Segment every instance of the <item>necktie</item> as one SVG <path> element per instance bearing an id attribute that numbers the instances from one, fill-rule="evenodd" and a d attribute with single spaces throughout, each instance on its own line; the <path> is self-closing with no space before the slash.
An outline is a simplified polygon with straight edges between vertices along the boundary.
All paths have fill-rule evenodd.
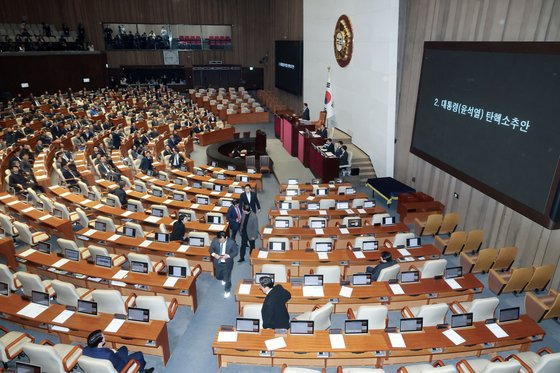
<path id="1" fill-rule="evenodd" d="M 238 207 L 236 205 L 235 210 L 236 208 L 237 218 L 237 222 L 240 223 L 241 221 L 241 217 L 240 212 Z"/>
<path id="2" fill-rule="evenodd" d="M 225 255 L 226 250 L 224 249 L 226 249 L 225 246 L 225 242 L 221 244 L 221 254 L 222 256 Z"/>

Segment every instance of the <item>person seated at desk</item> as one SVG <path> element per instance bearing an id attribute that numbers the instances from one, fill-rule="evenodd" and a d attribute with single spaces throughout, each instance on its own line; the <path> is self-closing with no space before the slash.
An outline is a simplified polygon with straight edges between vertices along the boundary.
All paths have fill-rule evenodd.
<path id="1" fill-rule="evenodd" d="M 44 187 L 40 186 L 24 175 L 20 170 L 18 165 L 13 165 L 11 169 L 11 173 L 8 180 L 9 186 L 13 188 L 18 193 L 24 192 L 29 187 L 38 192 L 44 193 Z"/>
<path id="2" fill-rule="evenodd" d="M 342 141 L 338 141 L 335 145 L 335 149 L 334 153 L 339 159 L 340 157 L 341 152 L 342 154 L 342 150 L 343 142 Z"/>
<path id="3" fill-rule="evenodd" d="M 144 158 L 142 158 L 139 169 L 145 174 L 152 173 L 153 175 L 153 157 L 150 151 L 146 151 L 145 154 Z"/>
<path id="4" fill-rule="evenodd" d="M 286 304 L 291 298 L 291 294 L 280 285 L 275 285 L 271 277 L 267 276 L 264 276 L 259 279 L 259 288 L 266 296 L 262 306 L 261 313 L 263 324 L 263 328 L 268 329 L 288 329 L 290 326 L 290 316 L 287 309 Z"/>
<path id="5" fill-rule="evenodd" d="M 309 121 L 310 119 L 310 112 L 307 103 L 304 103 L 304 107 L 301 115 L 301 119 Z"/>
<path id="6" fill-rule="evenodd" d="M 89 357 L 99 359 L 109 360 L 117 372 L 122 371 L 124 367 L 128 364 L 130 360 L 135 360 L 140 366 L 140 371 L 146 373 L 153 373 L 154 367 L 145 369 L 146 362 L 143 356 L 142 352 L 135 352 L 130 355 L 126 346 L 122 346 L 116 351 L 106 347 L 104 347 L 106 340 L 101 330 L 96 330 L 89 334 L 87 341 L 87 346 L 82 350 L 82 354 Z"/>
<path id="7" fill-rule="evenodd" d="M 117 168 L 113 166 L 111 161 L 110 163 L 105 156 L 101 156 L 99 165 L 98 166 L 99 172 L 102 178 L 107 179 L 113 181 L 120 181 L 120 172 Z"/>
<path id="8" fill-rule="evenodd" d="M 381 271 L 382 270 L 398 263 L 392 258 L 392 257 L 391 253 L 387 251 L 383 251 L 381 254 L 380 259 L 381 259 L 379 264 L 374 267 L 369 266 L 366 268 L 366 272 L 371 274 L 372 276 L 372 281 L 377 281 L 378 278 Z"/>
<path id="9" fill-rule="evenodd" d="M 81 177 L 80 177 L 79 173 L 75 173 L 70 166 L 70 163 L 65 163 L 62 167 L 62 174 L 65 180 L 64 181 L 68 184 L 72 186 L 73 185 L 77 185 L 78 181 L 81 181 Z"/>
<path id="10" fill-rule="evenodd" d="M 172 227 L 172 231 L 170 237 L 170 241 L 186 241 L 188 236 L 188 233 L 185 228 L 185 224 L 189 221 L 188 216 L 185 214 L 180 214 L 177 220 L 173 223 Z"/>
<path id="11" fill-rule="evenodd" d="M 118 184 L 120 186 L 111 192 L 111 193 L 115 195 L 119 200 L 122 206 L 126 206 L 127 202 L 127 195 L 125 190 L 124 189 L 126 185 L 125 181 L 121 180 Z"/>
<path id="12" fill-rule="evenodd" d="M 326 152 L 330 152 L 334 154 L 334 144 L 331 138 L 327 138 L 327 139 L 324 145 L 323 146 L 324 151 Z"/>
<path id="13" fill-rule="evenodd" d="M 181 168 L 185 160 L 183 156 L 174 148 L 173 150 L 174 152 L 169 161 L 170 161 L 171 167 L 174 168 Z"/>
<path id="14" fill-rule="evenodd" d="M 321 126 L 315 132 L 315 133 L 323 138 L 327 138 L 327 130 L 323 123 Z"/>
<path id="15" fill-rule="evenodd" d="M 199 123 L 190 131 L 194 134 L 203 133 L 204 131 L 204 129 L 201 123 Z"/>
<path id="16" fill-rule="evenodd" d="M 175 131 L 174 129 L 172 134 L 167 141 L 167 145 L 168 145 L 172 148 L 174 148 L 180 143 L 181 139 L 176 130 Z"/>

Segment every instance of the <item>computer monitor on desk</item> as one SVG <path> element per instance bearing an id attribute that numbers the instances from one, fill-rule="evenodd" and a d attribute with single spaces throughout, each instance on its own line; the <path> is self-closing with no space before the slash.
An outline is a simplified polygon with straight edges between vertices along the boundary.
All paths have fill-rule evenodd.
<path id="1" fill-rule="evenodd" d="M 414 238 L 410 238 L 406 239 L 406 246 L 410 248 L 420 247 L 421 245 L 421 239 L 420 237 L 416 237 Z"/>
<path id="2" fill-rule="evenodd" d="M 520 315 L 520 311 L 519 307 L 511 307 L 513 308 L 509 308 L 501 309 L 499 312 L 499 322 L 501 323 L 514 321 L 518 320 Z"/>
<path id="3" fill-rule="evenodd" d="M 331 252 L 332 250 L 332 243 L 330 242 L 319 242 L 315 244 L 315 251 L 318 252 Z"/>
<path id="4" fill-rule="evenodd" d="M 369 200 L 364 202 L 364 208 L 372 208 L 376 206 L 375 201 L 369 201 Z"/>
<path id="5" fill-rule="evenodd" d="M 136 229 L 134 228 L 125 226 L 123 229 L 123 232 L 124 236 L 131 237 L 136 237 Z"/>
<path id="6" fill-rule="evenodd" d="M 260 327 L 260 323 L 259 319 L 241 318 L 236 318 L 236 331 L 242 333 L 259 333 Z"/>
<path id="7" fill-rule="evenodd" d="M 382 220 L 382 224 L 383 226 L 394 225 L 396 224 L 396 221 L 394 216 L 390 216 L 392 217 L 384 217 Z"/>
<path id="8" fill-rule="evenodd" d="M 288 185 L 297 185 L 299 183 L 298 179 L 289 179 L 288 181 Z"/>
<path id="9" fill-rule="evenodd" d="M 97 315 L 98 310 L 97 303 L 92 301 L 80 300 L 78 300 L 77 307 L 77 311 L 78 313 L 82 313 L 90 315 Z"/>
<path id="10" fill-rule="evenodd" d="M 152 195 L 156 197 L 162 197 L 163 195 L 163 191 L 159 189 L 152 189 Z"/>
<path id="11" fill-rule="evenodd" d="M 155 241 L 157 242 L 164 243 L 168 243 L 169 241 L 170 235 L 167 233 L 155 232 Z"/>
<path id="12" fill-rule="evenodd" d="M 70 248 L 65 248 L 64 251 L 64 257 L 72 261 L 79 261 L 80 259 L 80 254 L 79 250 L 69 249 Z"/>
<path id="13" fill-rule="evenodd" d="M 96 230 L 106 232 L 106 223 L 98 221 L 95 221 L 94 227 Z"/>
<path id="14" fill-rule="evenodd" d="M 207 197 L 200 196 L 196 197 L 196 203 L 203 205 L 208 205 L 209 203 L 209 198 Z"/>
<path id="15" fill-rule="evenodd" d="M 311 220 L 310 223 L 310 228 L 316 229 L 320 229 L 325 228 L 326 223 L 325 220 Z"/>
<path id="16" fill-rule="evenodd" d="M 187 268 L 183 266 L 168 266 L 168 277 L 186 278 L 187 276 Z"/>
<path id="17" fill-rule="evenodd" d="M 292 209 L 292 203 L 290 202 L 280 202 L 279 205 L 280 205 L 280 209 L 283 210 L 288 210 Z"/>
<path id="18" fill-rule="evenodd" d="M 462 268 L 461 266 L 458 266 L 454 267 L 450 267 L 446 268 L 445 274 L 445 278 L 451 279 L 452 278 L 458 278 L 463 276 L 462 272 Z"/>
<path id="19" fill-rule="evenodd" d="M 323 286 L 323 275 L 304 275 L 304 286 Z"/>
<path id="20" fill-rule="evenodd" d="M 181 193 L 173 193 L 173 199 L 177 201 L 184 201 L 184 195 Z"/>
<path id="21" fill-rule="evenodd" d="M 8 284 L 4 282 L 0 282 L 0 295 L 4 296 L 8 296 L 9 295 L 9 291 Z"/>
<path id="22" fill-rule="evenodd" d="M 134 204 L 132 204 L 128 203 L 127 206 L 127 211 L 133 212 L 137 212 L 137 210 L 138 210 L 136 205 Z"/>
<path id="23" fill-rule="evenodd" d="M 404 284 L 405 283 L 414 283 L 419 281 L 420 276 L 418 271 L 405 271 L 400 273 L 400 282 Z"/>
<path id="24" fill-rule="evenodd" d="M 110 256 L 100 255 L 96 255 L 95 258 L 95 265 L 102 267 L 109 268 L 113 267 L 112 266 L 112 259 Z"/>
<path id="25" fill-rule="evenodd" d="M 352 285 L 355 286 L 370 285 L 372 281 L 372 278 L 370 273 L 362 273 L 360 274 L 354 274 L 352 277 Z"/>
<path id="26" fill-rule="evenodd" d="M 149 309 L 130 307 L 128 309 L 128 320 L 131 321 L 142 322 L 146 322 L 146 323 L 150 321 L 149 313 Z"/>
<path id="27" fill-rule="evenodd" d="M 345 320 L 345 334 L 367 334 L 368 332 L 368 320 Z"/>
<path id="28" fill-rule="evenodd" d="M 275 219 L 275 228 L 279 228 L 284 229 L 289 228 L 289 220 L 287 219 Z"/>
<path id="29" fill-rule="evenodd" d="M 270 277 L 274 283 L 274 277 L 275 277 L 273 273 L 265 273 L 257 272 L 255 275 L 255 282 L 256 284 L 260 284 L 260 278 L 263 277 Z"/>
<path id="30" fill-rule="evenodd" d="M 366 252 L 370 251 L 374 251 L 378 250 L 378 241 L 376 240 L 368 240 L 362 242 L 362 251 Z"/>
<path id="31" fill-rule="evenodd" d="M 399 330 L 401 333 L 408 332 L 417 332 L 422 331 L 423 325 L 423 318 L 404 318 L 400 320 L 400 325 Z"/>
<path id="32" fill-rule="evenodd" d="M 290 334 L 295 335 L 313 335 L 314 333 L 314 321 L 305 321 L 294 320 L 290 321 Z"/>
<path id="33" fill-rule="evenodd" d="M 32 293 L 31 302 L 34 303 L 45 306 L 49 306 L 49 295 L 48 293 L 36 291 L 32 290 Z"/>
<path id="34" fill-rule="evenodd" d="M 315 195 L 316 194 L 318 196 L 326 196 L 328 193 L 328 189 L 326 188 L 318 188 L 317 187 Z"/>
<path id="35" fill-rule="evenodd" d="M 317 202 L 310 202 L 308 203 L 307 204 L 307 210 L 319 210 L 320 208 L 320 204 Z"/>
<path id="36" fill-rule="evenodd" d="M 164 210 L 161 208 L 157 208 L 153 207 L 151 213 L 152 211 L 152 216 L 157 217 L 163 217 L 164 215 Z"/>
<path id="37" fill-rule="evenodd" d="M 37 246 L 36 247 L 38 251 L 42 253 L 49 254 L 51 253 L 51 247 L 50 243 L 44 242 L 39 242 Z"/>
<path id="38" fill-rule="evenodd" d="M 281 242 L 269 241 L 268 246 L 269 251 L 283 252 L 286 251 L 285 242 Z"/>
<path id="39" fill-rule="evenodd" d="M 348 209 L 349 207 L 349 202 L 347 201 L 338 201 L 340 202 L 336 202 L 336 209 Z"/>
<path id="40" fill-rule="evenodd" d="M 130 270 L 131 272 L 147 274 L 148 272 L 148 264 L 144 262 L 134 261 L 130 261 Z"/>
<path id="41" fill-rule="evenodd" d="M 204 238 L 200 237 L 189 237 L 188 240 L 190 246 L 199 247 L 203 247 L 204 245 Z"/>
<path id="42" fill-rule="evenodd" d="M 286 191 L 286 195 L 289 196 L 297 196 L 299 191 L 297 190 L 299 189 L 287 189 Z"/>
<path id="43" fill-rule="evenodd" d="M 473 313 L 461 313 L 463 314 L 459 314 L 451 315 L 451 326 L 452 328 L 456 328 L 467 327 L 472 326 L 473 322 Z"/>

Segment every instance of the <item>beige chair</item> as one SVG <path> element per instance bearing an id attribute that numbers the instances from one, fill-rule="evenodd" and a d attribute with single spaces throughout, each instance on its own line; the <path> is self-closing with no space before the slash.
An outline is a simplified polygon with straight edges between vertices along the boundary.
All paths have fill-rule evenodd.
<path id="1" fill-rule="evenodd" d="M 79 221 L 80 218 L 76 212 L 69 212 L 68 208 L 63 204 L 58 202 L 54 202 L 54 206 L 55 210 L 57 210 L 61 211 L 62 219 L 69 220 L 74 223 L 75 222 Z"/>
<path id="2" fill-rule="evenodd" d="M 208 212 L 207 214 L 206 212 L 205 218 L 206 222 L 209 222 L 210 219 L 213 219 L 214 223 L 209 223 L 212 224 L 224 224 L 224 216 L 222 213 L 212 212 Z"/>
<path id="3" fill-rule="evenodd" d="M 308 220 L 307 225 L 311 228 L 315 228 L 315 224 L 317 224 L 316 226 L 320 228 L 321 227 L 327 227 L 327 218 L 321 217 L 310 217 Z"/>
<path id="4" fill-rule="evenodd" d="M 43 210 L 52 214 L 52 213 L 54 209 L 54 204 L 52 200 L 44 195 L 40 195 L 39 197 L 40 201 L 43 205 Z"/>
<path id="5" fill-rule="evenodd" d="M 285 223 L 287 220 L 288 224 L 288 227 L 285 228 L 286 229 L 290 228 L 294 226 L 294 220 L 292 216 L 279 216 L 274 219 L 274 227 L 278 229 L 285 229 L 281 227 L 284 227 L 285 225 L 284 221 Z M 277 222 L 276 222 L 278 219 L 278 225 Z"/>
<path id="6" fill-rule="evenodd" d="M 128 228 L 134 229 L 134 237 L 138 238 L 142 238 L 146 237 L 146 234 L 143 229 L 141 225 L 133 222 L 128 221 L 130 222 L 126 222 L 122 228 L 121 232 L 124 236 L 125 229 Z"/>
<path id="7" fill-rule="evenodd" d="M 425 261 L 423 265 L 419 266 L 410 266 L 410 269 L 415 269 L 419 271 L 422 279 L 429 278 L 433 278 L 437 276 L 444 276 L 447 265 L 447 259 L 436 259 L 432 260 Z"/>
<path id="8" fill-rule="evenodd" d="M 4 365 L 5 368 L 9 362 L 22 353 L 23 347 L 26 343 L 32 343 L 36 340 L 29 334 L 15 331 L 10 331 L 0 325 L 0 329 L 4 334 L 0 338 L 0 360 Z"/>
<path id="9" fill-rule="evenodd" d="M 525 268 L 515 268 L 507 272 L 499 272 L 493 269 L 490 270 L 488 278 L 488 288 L 493 292 L 498 295 L 505 293 L 521 293 L 529 282 L 534 272 L 534 267 L 527 267 Z"/>
<path id="10" fill-rule="evenodd" d="M 118 208 L 122 208 L 122 206 L 119 198 L 115 195 L 111 193 L 107 194 L 104 201 L 103 201 L 106 205 L 111 206 Z"/>
<path id="11" fill-rule="evenodd" d="M 78 180 L 77 183 L 77 184 L 80 189 L 80 194 L 81 194 L 86 197 L 87 197 L 89 190 L 87 184 L 82 181 Z"/>
<path id="12" fill-rule="evenodd" d="M 56 299 L 57 303 L 61 304 L 66 306 L 77 307 L 78 300 L 88 300 L 88 301 L 92 299 L 91 292 L 94 290 L 78 287 L 77 289 L 73 284 L 55 279 L 56 280 L 52 280 L 51 284 L 53 288 L 56 293 Z"/>
<path id="13" fill-rule="evenodd" d="M 118 290 L 106 289 L 96 289 L 91 293 L 93 301 L 97 303 L 99 313 L 116 314 L 127 314 L 128 307 L 132 307 L 135 303 L 136 294 L 132 293 L 127 296 L 122 295 Z"/>
<path id="14" fill-rule="evenodd" d="M 463 249 L 467 236 L 466 232 L 462 231 L 457 231 L 452 233 L 451 233 L 450 237 L 446 239 L 440 236 L 436 236 L 434 242 L 434 246 L 439 249 L 442 255 L 458 255 Z"/>
<path id="15" fill-rule="evenodd" d="M 0 282 L 2 282 L 8 285 L 8 287 L 9 291 L 13 292 L 17 290 L 17 289 L 21 286 L 17 283 L 15 274 L 12 273 L 7 265 L 0 263 Z"/>
<path id="16" fill-rule="evenodd" d="M 90 222 L 89 218 L 85 212 L 85 211 L 80 208 L 77 207 L 75 211 L 79 218 L 78 222 L 82 228 L 86 228 L 90 226 L 89 225 Z"/>
<path id="17" fill-rule="evenodd" d="M 377 239 L 373 236 L 359 236 L 354 239 L 353 249 L 354 248 L 358 248 L 363 249 L 363 243 L 369 241 L 374 241 Z M 347 247 L 349 247 L 351 246 L 350 242 L 348 242 Z"/>
<path id="18" fill-rule="evenodd" d="M 95 227 L 95 222 L 105 223 L 106 231 L 109 232 L 115 232 L 121 227 L 116 225 L 115 225 L 112 219 L 104 216 L 97 216 L 95 220 L 91 220 L 89 224 L 90 227 Z"/>
<path id="19" fill-rule="evenodd" d="M 151 207 L 147 212 L 148 214 L 153 215 L 154 215 L 154 209 L 160 210 L 162 215 L 161 217 L 169 217 L 170 215 L 168 209 L 168 207 L 164 205 L 155 204 L 151 206 Z"/>
<path id="20" fill-rule="evenodd" d="M 333 199 L 328 198 L 324 198 L 319 201 L 319 205 L 321 210 L 326 210 L 330 208 L 334 208 L 336 205 L 336 201 Z"/>
<path id="21" fill-rule="evenodd" d="M 554 275 L 555 269 L 554 265 L 548 264 L 550 265 L 546 265 L 540 266 L 535 268 L 532 276 L 528 283 L 523 290 L 526 291 L 544 291 L 552 279 Z"/>
<path id="22" fill-rule="evenodd" d="M 135 262 L 147 263 L 148 272 L 158 272 L 162 270 L 165 266 L 163 260 L 157 261 L 152 261 L 148 255 L 144 254 L 130 252 L 130 253 L 127 254 L 128 261 L 130 262 L 134 261 Z"/>
<path id="23" fill-rule="evenodd" d="M 83 355 L 78 359 L 78 364 L 84 373 L 135 373 L 139 371 L 140 367 L 140 363 L 136 360 L 132 359 L 126 364 L 120 372 L 117 372 L 110 361 L 106 359 L 98 359 Z"/>
<path id="24" fill-rule="evenodd" d="M 109 256 L 112 260 L 113 267 L 114 266 L 119 266 L 126 262 L 126 257 L 120 254 L 115 254 L 109 253 L 107 249 L 103 247 L 95 245 L 89 245 L 88 248 L 87 248 L 94 262 L 95 262 L 96 258 L 98 255 L 105 256 Z"/>
<path id="25" fill-rule="evenodd" d="M 192 231 L 188 233 L 188 237 L 191 238 L 200 238 L 204 240 L 204 246 L 210 246 L 210 241 L 209 234 L 206 232 L 200 232 Z"/>
<path id="26" fill-rule="evenodd" d="M 334 307 L 332 303 L 329 302 L 324 305 L 320 307 L 316 306 L 313 311 L 309 311 L 302 314 L 296 317 L 295 320 L 299 320 L 314 321 L 314 330 L 324 330 L 328 329 L 331 325 L 331 316 Z"/>
<path id="27" fill-rule="evenodd" d="M 497 255 L 491 268 L 498 270 L 509 270 L 515 260 L 518 251 L 517 247 L 512 246 L 510 247 L 504 247 L 500 248 Z"/>
<path id="28" fill-rule="evenodd" d="M 153 295 L 155 296 L 137 296 L 135 302 L 136 307 L 149 310 L 149 314 L 150 320 L 158 320 L 168 322 L 173 319 L 178 307 L 178 302 L 176 298 L 171 298 L 171 301 L 167 302 L 163 296 Z"/>
<path id="29" fill-rule="evenodd" d="M 444 216 L 442 221 L 441 226 L 437 234 L 441 235 L 454 233 L 456 229 L 458 224 L 459 218 L 459 214 L 457 213 L 449 213 Z"/>
<path id="30" fill-rule="evenodd" d="M 290 272 L 285 265 L 281 264 L 263 264 L 261 268 L 261 273 L 270 273 L 274 274 L 274 283 L 284 283 L 289 282 L 290 276 Z"/>
<path id="31" fill-rule="evenodd" d="M 241 317 L 246 318 L 254 319 L 258 319 L 260 322 L 260 327 L 262 328 L 263 323 L 262 316 L 262 303 L 251 303 L 243 305 L 241 313 Z"/>
<path id="32" fill-rule="evenodd" d="M 49 373 L 59 373 L 70 372 L 76 365 L 82 353 L 82 349 L 80 345 L 59 344 L 54 344 L 47 340 L 45 340 L 38 344 L 32 343 L 27 343 L 23 345 L 23 352 L 28 356 L 30 364 L 38 366 L 41 368 L 42 372 Z"/>
<path id="33" fill-rule="evenodd" d="M 495 297 L 489 297 L 487 298 L 478 298 L 473 300 L 469 302 L 454 302 L 450 304 L 450 309 L 454 314 L 469 313 L 473 313 L 473 322 L 477 322 L 482 321 L 489 319 L 494 318 L 495 311 L 499 304 L 499 298 Z"/>
<path id="34" fill-rule="evenodd" d="M 31 246 L 35 246 L 40 242 L 44 242 L 48 241 L 50 237 L 46 233 L 42 232 L 34 232 L 32 233 L 28 225 L 24 223 L 18 221 L 14 221 L 13 224 L 19 234 L 19 239 L 25 243 Z"/>
<path id="35" fill-rule="evenodd" d="M 400 367 L 397 371 L 397 373 L 455 373 L 458 371 L 454 365 L 445 365 L 440 359 L 431 364 L 426 363 L 411 365 Z"/>
<path id="36" fill-rule="evenodd" d="M 191 209 L 181 209 L 178 211 L 178 215 L 188 215 L 190 219 L 190 221 L 195 222 L 197 221 L 197 217 L 195 211 Z"/>
<path id="37" fill-rule="evenodd" d="M 560 316 L 560 296 L 558 291 L 550 289 L 547 295 L 540 297 L 531 292 L 526 293 L 525 300 L 525 309 L 527 315 L 537 322 L 544 320 L 553 318 L 558 319 Z"/>
<path id="38" fill-rule="evenodd" d="M 392 280 L 396 279 L 398 275 L 400 272 L 400 267 L 398 264 L 394 264 L 396 265 L 382 269 L 379 274 L 377 281 L 379 282 Z"/>
<path id="39" fill-rule="evenodd" d="M 317 244 L 326 243 L 330 243 L 334 251 L 334 241 L 332 238 L 322 237 L 313 237 L 311 243 L 311 248 L 314 250 L 316 250 L 316 246 Z"/>
<path id="40" fill-rule="evenodd" d="M 498 250 L 494 248 L 487 248 L 479 251 L 475 254 L 468 253 L 463 251 L 460 256 L 460 263 L 463 269 L 463 273 L 485 273 L 489 271 L 493 264 L 498 254 Z"/>
<path id="41" fill-rule="evenodd" d="M 29 273 L 20 271 L 15 274 L 17 280 L 21 284 L 21 288 L 25 296 L 32 297 L 32 291 L 42 292 L 47 293 L 52 297 L 55 293 L 55 292 L 51 285 L 51 280 L 43 280 L 36 274 Z"/>
<path id="42" fill-rule="evenodd" d="M 414 232 L 416 236 L 433 236 L 437 233 L 441 226 L 443 218 L 442 214 L 432 214 L 428 216 L 426 221 L 421 221 L 420 219 L 416 218 L 414 222 Z"/>
<path id="43" fill-rule="evenodd" d="M 322 370 L 311 369 L 309 368 L 293 367 L 289 367 L 285 364 L 282 365 L 281 373 L 324 373 L 327 371 L 323 368 Z"/>
<path id="44" fill-rule="evenodd" d="M 415 238 L 415 237 L 414 233 L 410 232 L 406 232 L 408 233 L 397 233 L 394 237 L 393 243 L 393 247 L 402 247 L 406 246 L 406 243 L 407 239 Z"/>
<path id="45" fill-rule="evenodd" d="M 383 219 L 387 217 L 390 217 L 390 214 L 386 213 L 382 213 L 378 214 L 374 214 L 372 217 L 371 222 L 372 225 L 378 225 L 382 224 Z"/>
<path id="46" fill-rule="evenodd" d="M 323 275 L 323 282 L 326 283 L 333 283 L 337 284 L 340 283 L 341 275 L 341 271 L 340 266 L 332 265 L 328 265 L 330 266 L 318 266 L 316 269 L 315 273 L 318 275 Z"/>
<path id="47" fill-rule="evenodd" d="M 13 223 L 13 219 L 7 215 L 0 213 L 0 224 L 4 233 L 6 236 L 14 238 L 18 236 L 19 234 Z"/>
<path id="48" fill-rule="evenodd" d="M 457 369 L 460 373 L 518 373 L 521 366 L 517 361 L 503 361 L 504 359 L 500 356 L 496 356 L 490 360 L 482 359 L 472 359 L 468 360 L 464 359 L 459 361 L 456 365 Z"/>
<path id="49" fill-rule="evenodd" d="M 424 305 L 417 307 L 411 307 L 405 306 L 401 311 L 402 317 L 407 318 L 423 318 L 423 327 L 431 326 L 435 326 L 444 323 L 446 315 L 449 309 L 448 305 L 445 303 L 438 303 L 436 304 L 432 304 Z"/>
<path id="50" fill-rule="evenodd" d="M 386 372 L 382 369 L 374 368 L 368 368 L 352 367 L 344 368 L 338 365 L 336 373 L 384 373 Z"/>
<path id="51" fill-rule="evenodd" d="M 66 249 L 77 251 L 80 253 L 80 257 L 81 259 L 85 259 L 89 258 L 90 254 L 86 247 L 78 247 L 75 241 L 70 240 L 61 238 L 57 238 L 57 243 L 60 248 L 62 253 L 64 254 Z"/>
<path id="52" fill-rule="evenodd" d="M 208 196 L 201 194 L 196 194 L 195 197 L 196 204 L 197 203 L 204 205 L 209 205 L 210 203 L 210 199 Z M 202 200 L 205 202 L 200 202 L 198 201 Z M 177 193 L 179 192 L 175 192 L 173 193 Z"/>
<path id="53" fill-rule="evenodd" d="M 132 205 L 135 206 L 135 210 L 140 213 L 145 212 L 144 206 L 143 205 L 140 201 L 132 199 L 128 199 L 127 202 L 128 205 Z"/>
<path id="54" fill-rule="evenodd" d="M 354 208 L 358 209 L 359 208 L 363 208 L 365 203 L 368 200 L 364 198 L 356 198 L 352 200 L 352 204 L 351 207 Z"/>
<path id="55" fill-rule="evenodd" d="M 382 330 L 386 328 L 388 324 L 388 307 L 383 305 L 376 305 L 372 306 L 360 306 L 355 314 L 351 308 L 348 308 L 347 313 L 347 319 L 368 320 L 368 330 Z"/>
<path id="56" fill-rule="evenodd" d="M 560 372 L 560 353 L 553 353 L 547 346 L 535 352 L 531 351 L 519 352 L 511 355 L 507 358 L 509 361 L 513 360 L 522 365 L 520 372 L 525 373 L 553 373 Z"/>
<path id="57" fill-rule="evenodd" d="M 484 230 L 475 230 L 468 232 L 467 237 L 465 244 L 463 248 L 463 251 L 468 253 L 473 252 L 478 252 L 481 248 L 484 236 Z"/>

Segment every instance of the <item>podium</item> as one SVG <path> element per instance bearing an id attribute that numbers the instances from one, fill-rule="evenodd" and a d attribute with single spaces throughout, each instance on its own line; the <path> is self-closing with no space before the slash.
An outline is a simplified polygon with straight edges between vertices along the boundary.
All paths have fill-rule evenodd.
<path id="1" fill-rule="evenodd" d="M 299 131 L 298 136 L 298 158 L 304 166 L 309 168 L 310 162 L 310 154 L 312 148 L 313 150 L 313 145 L 319 146 L 324 145 L 325 139 L 318 135 L 305 131 Z"/>
<path id="2" fill-rule="evenodd" d="M 288 152 L 288 153 L 294 157 L 298 157 L 298 134 L 300 130 L 306 130 L 304 129 L 314 130 L 314 126 L 311 124 L 306 125 L 301 123 L 298 117 L 290 116 L 282 116 L 280 120 L 281 140 L 284 147 Z"/>
<path id="3" fill-rule="evenodd" d="M 315 146 L 311 144 L 309 163 L 310 161 L 310 167 L 309 167 L 315 176 L 322 179 L 322 182 L 326 182 L 331 181 L 338 177 L 339 173 L 339 161 L 337 157 L 333 155 L 334 156 L 329 157 Z"/>

